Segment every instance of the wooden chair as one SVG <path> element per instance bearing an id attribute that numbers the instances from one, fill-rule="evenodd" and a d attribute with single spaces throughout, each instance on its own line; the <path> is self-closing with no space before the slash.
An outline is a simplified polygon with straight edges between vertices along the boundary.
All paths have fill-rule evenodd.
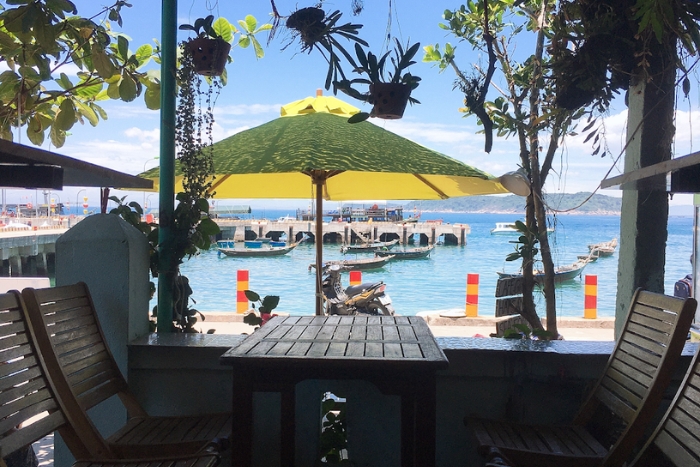
<path id="1" fill-rule="evenodd" d="M 45 361 L 37 350 L 35 336 L 27 318 L 25 305 L 18 291 L 0 294 L 0 456 L 0 467 L 8 467 L 3 459 L 23 449 L 31 449 L 31 444 L 57 430 L 68 433 L 71 429 L 61 405 L 56 398 L 54 388 L 47 376 Z M 218 462 L 218 456 L 214 453 L 207 452 L 186 457 L 153 459 L 132 461 L 112 460 L 94 460 L 89 463 L 79 462 L 80 467 L 176 467 L 214 467 Z M 79 450 L 72 453 L 79 458 L 90 454 L 85 451 Z"/>
<path id="2" fill-rule="evenodd" d="M 173 417 L 150 417 L 130 391 L 105 341 L 87 285 L 79 283 L 74 285 L 44 289 L 26 289 L 22 292 L 31 322 L 38 338 L 39 349 L 47 364 L 48 374 L 56 388 L 58 398 L 65 407 L 70 424 L 79 437 L 64 439 L 70 450 L 83 449 L 92 456 L 124 459 L 145 458 L 167 455 L 180 456 L 195 453 L 211 442 L 219 440 L 224 446 L 230 436 L 232 428 L 231 413 Z M 101 436 L 86 411 L 117 394 L 130 416 L 124 426 L 106 439 Z"/>
<path id="3" fill-rule="evenodd" d="M 681 299 L 639 290 L 634 295 L 624 328 L 601 378 L 594 387 L 570 425 L 540 426 L 491 420 L 467 416 L 464 422 L 471 427 L 478 441 L 480 454 L 486 456 L 491 448 L 497 448 L 514 464 L 520 466 L 620 466 L 628 458 L 654 416 L 683 348 L 697 303 L 694 299 Z"/>
<path id="4" fill-rule="evenodd" d="M 630 467 L 656 467 L 665 466 L 688 467 L 700 467 L 700 350 L 695 355 L 683 382 L 670 407 L 656 429 Z"/>

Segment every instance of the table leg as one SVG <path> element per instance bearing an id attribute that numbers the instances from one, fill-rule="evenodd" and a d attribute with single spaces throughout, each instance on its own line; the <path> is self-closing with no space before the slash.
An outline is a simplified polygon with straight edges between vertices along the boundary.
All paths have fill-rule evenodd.
<path id="1" fill-rule="evenodd" d="M 281 389 L 281 466 L 295 466 L 295 431 L 296 427 L 295 414 L 296 407 L 295 384 L 285 385 Z"/>
<path id="2" fill-rule="evenodd" d="M 421 466 L 435 466 L 436 459 L 436 378 L 434 374 L 426 375 L 421 376 L 420 382 L 416 382 L 416 421 L 413 442 L 416 447 L 416 465 Z"/>
<path id="3" fill-rule="evenodd" d="M 416 464 L 415 452 L 416 448 L 416 428 L 415 424 L 416 408 L 416 394 L 412 388 L 401 394 L 401 467 L 414 467 L 421 464 Z"/>
<path id="4" fill-rule="evenodd" d="M 233 394 L 232 413 L 233 417 L 232 436 L 232 465 L 241 466 L 241 467 L 252 466 L 253 422 L 253 403 L 252 380 L 250 374 L 244 370 L 239 371 L 234 371 L 233 386 Z"/>

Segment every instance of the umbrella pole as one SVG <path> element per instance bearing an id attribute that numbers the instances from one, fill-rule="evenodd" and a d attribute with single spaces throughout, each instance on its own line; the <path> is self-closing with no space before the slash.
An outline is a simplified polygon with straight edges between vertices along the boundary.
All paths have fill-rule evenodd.
<path id="1" fill-rule="evenodd" d="M 316 260 L 316 301 L 315 315 L 319 316 L 323 315 L 322 273 L 323 275 L 322 266 L 323 230 L 322 221 L 323 191 L 323 181 L 322 177 L 315 177 L 316 197 L 316 225 L 315 232 Z"/>

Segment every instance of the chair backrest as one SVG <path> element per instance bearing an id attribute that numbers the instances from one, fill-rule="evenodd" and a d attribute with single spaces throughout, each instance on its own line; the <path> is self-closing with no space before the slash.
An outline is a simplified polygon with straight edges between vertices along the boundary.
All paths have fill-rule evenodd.
<path id="1" fill-rule="evenodd" d="M 81 282 L 73 285 L 41 289 L 26 288 L 22 293 L 27 306 L 29 317 L 39 338 L 40 349 L 48 363 L 55 356 L 60 367 L 62 375 L 58 375 L 55 380 L 69 380 L 71 388 L 83 409 L 87 410 L 127 388 L 127 384 L 108 347 L 98 320 L 93 302 L 86 284 Z"/>
<path id="2" fill-rule="evenodd" d="M 25 306 L 18 291 L 0 294 L 0 457 L 5 457 L 11 453 L 36 441 L 66 425 L 66 419 L 55 396 L 54 390 L 46 376 L 45 366 L 40 354 L 36 350 L 32 330 L 28 323 Z"/>
<path id="3" fill-rule="evenodd" d="M 638 289 L 634 294 L 623 330 L 601 378 L 595 386 L 575 419 L 575 423 L 586 425 L 604 446 L 611 446 L 604 465 L 622 465 L 654 417 L 684 346 L 697 303 L 693 298 L 681 299 Z"/>
<path id="4" fill-rule="evenodd" d="M 107 345 L 97 317 L 95 307 L 86 284 L 81 282 L 73 285 L 42 289 L 27 288 L 22 291 L 29 318 L 37 337 L 37 345 L 46 362 L 48 374 L 52 381 L 59 399 L 73 429 L 80 437 L 66 442 L 71 450 L 83 449 L 89 451 L 91 457 L 113 457 L 114 455 L 88 415 L 88 410 L 117 394 L 131 416 L 145 416 L 146 412 L 128 390 L 128 385 Z"/>
<path id="5" fill-rule="evenodd" d="M 700 352 L 696 352 L 684 380 L 671 405 L 656 429 L 632 464 L 632 467 L 669 465 L 669 461 L 674 466 L 683 467 L 700 466 Z"/>

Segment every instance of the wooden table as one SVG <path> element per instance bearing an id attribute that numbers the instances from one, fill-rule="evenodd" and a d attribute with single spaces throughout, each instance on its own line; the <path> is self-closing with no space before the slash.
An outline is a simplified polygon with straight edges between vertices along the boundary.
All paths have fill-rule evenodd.
<path id="1" fill-rule="evenodd" d="M 435 466 L 436 398 L 436 371 L 447 367 L 448 361 L 436 342 L 425 321 L 420 317 L 324 316 L 311 317 L 290 316 L 274 318 L 221 357 L 221 363 L 233 366 L 233 465 L 250 466 L 252 461 L 253 393 L 257 391 L 281 392 L 281 466 L 292 466 L 295 461 L 295 388 L 297 383 L 309 379 L 348 379 L 370 381 L 384 394 L 399 395 L 401 399 L 401 466 Z"/>

